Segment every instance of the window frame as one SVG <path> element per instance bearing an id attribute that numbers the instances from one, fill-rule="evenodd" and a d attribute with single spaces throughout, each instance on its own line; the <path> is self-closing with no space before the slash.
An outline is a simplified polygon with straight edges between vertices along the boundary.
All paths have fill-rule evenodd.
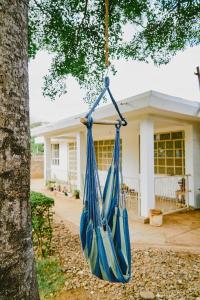
<path id="1" fill-rule="evenodd" d="M 59 166 L 60 164 L 60 144 L 58 143 L 55 143 L 51 144 L 51 164 L 54 166 Z"/>
<path id="2" fill-rule="evenodd" d="M 176 131 L 156 133 L 154 136 L 154 171 L 155 175 L 164 175 L 177 176 L 181 176 L 185 175 L 185 137 L 183 129 L 178 131 Z M 159 138 L 163 135 L 171 134 L 169 139 L 165 139 Z M 177 138 L 175 137 L 177 134 Z M 161 146 L 163 147 L 159 147 L 159 145 Z M 176 146 L 179 145 L 178 147 Z"/>
<path id="3" fill-rule="evenodd" d="M 113 157 L 113 153 L 115 141 L 114 139 L 103 139 L 99 140 L 95 140 L 94 142 L 94 145 L 96 157 L 97 166 L 99 171 L 107 171 L 109 168 L 111 164 Z M 122 139 L 120 139 L 120 158 L 122 161 Z"/>
<path id="4" fill-rule="evenodd" d="M 70 182 L 76 182 L 77 178 L 77 162 L 77 143 L 75 142 L 69 142 L 68 145 L 68 174 Z"/>

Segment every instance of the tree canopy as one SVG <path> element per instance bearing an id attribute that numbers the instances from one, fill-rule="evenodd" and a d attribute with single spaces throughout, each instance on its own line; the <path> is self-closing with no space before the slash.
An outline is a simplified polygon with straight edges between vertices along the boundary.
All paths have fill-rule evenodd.
<path id="1" fill-rule="evenodd" d="M 29 56 L 33 58 L 39 50 L 45 50 L 53 54 L 52 64 L 48 74 L 44 77 L 44 95 L 48 96 L 52 99 L 66 91 L 65 82 L 66 77 L 71 75 L 77 79 L 80 85 L 86 87 L 86 89 L 102 80 L 102 76 L 105 70 L 105 53 L 104 48 L 105 40 L 104 36 L 105 26 L 105 1 L 93 0 L 94 1 L 84 0 L 30 0 L 29 7 Z M 152 61 L 156 64 L 160 64 L 167 63 L 177 51 L 182 50 L 189 46 L 194 46 L 200 44 L 200 0 L 109 0 L 109 37 L 110 61 L 121 58 L 130 59 L 147 62 Z M 124 39 L 124 34 L 126 25 L 132 26 L 133 29 L 128 39 Z M 114 67 L 111 66 L 112 71 L 115 72 Z"/>

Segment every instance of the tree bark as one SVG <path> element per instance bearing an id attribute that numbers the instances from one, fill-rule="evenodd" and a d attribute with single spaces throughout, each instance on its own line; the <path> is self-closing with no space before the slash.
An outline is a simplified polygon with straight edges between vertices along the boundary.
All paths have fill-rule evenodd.
<path id="1" fill-rule="evenodd" d="M 32 237 L 31 218 L 29 201 L 30 175 L 29 123 L 28 82 L 28 44 L 27 40 L 28 18 L 28 0 L 0 0 L 0 300 L 38 300 L 39 296 L 36 279 Z"/>

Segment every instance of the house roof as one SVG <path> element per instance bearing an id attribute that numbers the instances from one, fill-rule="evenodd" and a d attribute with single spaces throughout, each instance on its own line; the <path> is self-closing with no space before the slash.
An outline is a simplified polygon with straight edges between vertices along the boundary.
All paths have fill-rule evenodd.
<path id="1" fill-rule="evenodd" d="M 152 114 L 162 116 L 179 118 L 185 120 L 195 121 L 199 122 L 200 120 L 199 114 L 200 110 L 200 103 L 196 101 L 192 101 L 185 99 L 168 95 L 166 94 L 155 91 L 149 91 L 118 101 L 119 108 L 122 113 L 128 116 L 131 113 L 137 116 L 147 114 Z M 54 122 L 50 123 L 46 125 L 34 128 L 30 131 L 32 136 L 46 136 L 57 133 L 62 131 L 69 132 L 76 129 L 81 126 L 84 126 L 80 122 L 80 118 L 85 116 L 86 112 L 80 114 Z M 116 116 L 116 111 L 112 104 L 108 104 L 101 107 L 97 108 L 93 115 L 97 119 L 111 118 Z"/>

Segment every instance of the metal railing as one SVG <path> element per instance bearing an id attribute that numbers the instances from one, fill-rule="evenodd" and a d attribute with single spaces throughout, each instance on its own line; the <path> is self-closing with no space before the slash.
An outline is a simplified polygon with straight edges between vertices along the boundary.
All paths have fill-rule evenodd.
<path id="1" fill-rule="evenodd" d="M 126 207 L 130 214 L 138 216 L 140 215 L 140 178 L 138 177 L 128 177 L 124 176 L 123 179 L 124 187 L 126 202 Z"/>
<path id="2" fill-rule="evenodd" d="M 189 194 L 190 190 L 189 185 L 189 175 L 179 176 L 155 176 L 154 180 L 155 200 L 155 208 L 160 209 L 165 213 L 167 213 L 180 210 L 189 206 Z M 126 206 L 130 214 L 136 216 L 140 216 L 141 214 L 140 207 L 141 209 L 141 192 L 142 184 L 139 176 L 131 177 L 123 176 L 123 184 L 122 188 L 125 194 L 126 202 Z M 51 178 L 59 182 L 63 181 L 57 179 L 64 178 L 63 182 L 69 191 L 76 189 L 77 179 L 72 176 L 69 171 L 66 175 L 66 170 L 59 169 L 55 170 L 51 170 Z M 101 188 L 103 192 L 105 181 L 105 176 L 100 176 Z M 83 193 L 84 187 L 84 176 L 82 173 L 81 178 L 81 189 Z"/>
<path id="3" fill-rule="evenodd" d="M 156 176 L 154 180 L 155 196 L 155 200 L 156 208 L 161 209 L 164 213 L 168 212 L 175 211 L 188 207 L 189 203 L 189 180 L 188 175 L 183 175 L 185 176 Z"/>

